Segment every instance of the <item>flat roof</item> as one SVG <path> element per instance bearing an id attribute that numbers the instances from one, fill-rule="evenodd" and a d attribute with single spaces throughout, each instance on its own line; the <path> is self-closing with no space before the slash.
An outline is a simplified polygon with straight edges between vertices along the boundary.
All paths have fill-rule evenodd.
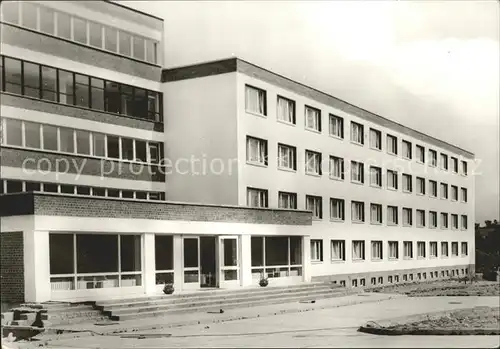
<path id="1" fill-rule="evenodd" d="M 122 4 L 122 3 L 115 0 L 104 0 L 105 2 L 110 3 L 125 9 L 141 14 L 149 17 L 154 18 L 158 20 L 164 21 L 164 19 L 145 12 L 138 10 Z"/>
<path id="2" fill-rule="evenodd" d="M 163 69 L 162 74 L 162 82 L 170 82 L 235 72 L 239 72 L 251 77 L 256 78 L 285 89 L 312 99 L 318 102 L 332 107 L 404 134 L 443 149 L 470 159 L 474 159 L 474 153 L 401 124 L 374 113 L 326 93 L 246 61 L 237 57 L 229 58 L 205 62 L 167 69 Z"/>

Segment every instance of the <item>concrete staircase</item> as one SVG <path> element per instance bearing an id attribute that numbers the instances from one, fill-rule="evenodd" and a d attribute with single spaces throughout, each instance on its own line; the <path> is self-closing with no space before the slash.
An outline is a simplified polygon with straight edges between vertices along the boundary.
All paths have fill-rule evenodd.
<path id="1" fill-rule="evenodd" d="M 208 312 L 213 311 L 218 312 L 222 309 L 234 308 L 305 301 L 311 301 L 350 294 L 358 291 L 329 283 L 309 283 L 297 285 L 278 287 L 248 288 L 233 290 L 205 290 L 189 293 L 184 293 L 127 299 L 116 299 L 96 302 L 94 307 L 112 320 L 117 321 L 190 312 Z"/>

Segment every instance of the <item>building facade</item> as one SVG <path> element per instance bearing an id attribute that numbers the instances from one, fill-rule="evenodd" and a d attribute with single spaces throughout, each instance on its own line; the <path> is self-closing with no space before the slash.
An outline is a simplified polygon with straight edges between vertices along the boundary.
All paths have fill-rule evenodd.
<path id="1" fill-rule="evenodd" d="M 474 154 L 406 127 L 237 58 L 163 70 L 164 35 L 163 20 L 107 1 L 96 2 L 9 1 L 1 3 L 1 108 L 2 298 L 31 301 L 70 300 L 159 293 L 164 283 L 173 283 L 176 290 L 192 290 L 204 287 L 230 288 L 256 285 L 263 276 L 276 284 L 329 280 L 350 286 L 410 281 L 465 273 L 474 263 L 474 178 L 468 171 Z"/>

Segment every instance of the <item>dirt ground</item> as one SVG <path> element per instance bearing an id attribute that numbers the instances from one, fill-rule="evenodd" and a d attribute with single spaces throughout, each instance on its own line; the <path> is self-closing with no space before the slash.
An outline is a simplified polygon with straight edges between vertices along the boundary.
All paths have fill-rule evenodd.
<path id="1" fill-rule="evenodd" d="M 397 285 L 384 286 L 371 289 L 370 292 L 395 293 L 405 294 L 408 296 L 418 297 L 433 296 L 500 296 L 500 283 L 496 282 L 482 281 L 464 284 L 465 283 L 454 280 L 441 280 L 443 281 L 438 281 L 423 283 L 416 283 Z"/>

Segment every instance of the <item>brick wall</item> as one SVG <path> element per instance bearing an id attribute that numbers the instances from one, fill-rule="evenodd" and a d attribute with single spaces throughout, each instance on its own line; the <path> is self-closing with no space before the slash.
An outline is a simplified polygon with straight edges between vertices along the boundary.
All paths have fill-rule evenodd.
<path id="1" fill-rule="evenodd" d="M 11 302 L 24 302 L 24 259 L 23 232 L 2 232 L 0 235 L 0 250 L 1 280 L 0 282 L 1 298 L 2 303 Z"/>

